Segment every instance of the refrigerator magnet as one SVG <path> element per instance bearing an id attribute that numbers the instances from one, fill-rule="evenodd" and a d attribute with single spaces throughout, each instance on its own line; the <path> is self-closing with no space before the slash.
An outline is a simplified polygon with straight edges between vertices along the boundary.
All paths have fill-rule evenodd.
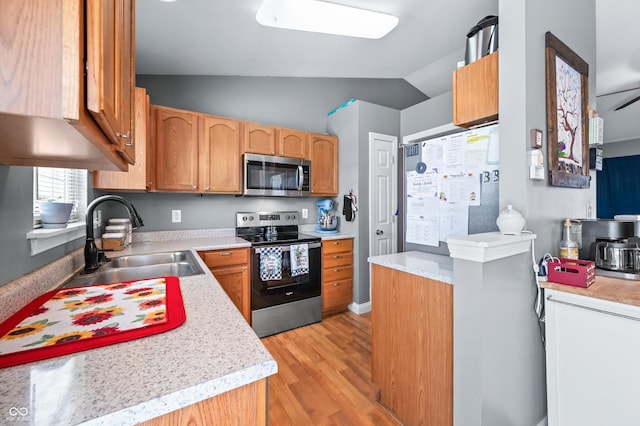
<path id="1" fill-rule="evenodd" d="M 427 165 L 423 162 L 418 162 L 417 166 L 416 164 L 416 169 L 417 173 L 422 174 L 426 171 L 427 167 Z"/>

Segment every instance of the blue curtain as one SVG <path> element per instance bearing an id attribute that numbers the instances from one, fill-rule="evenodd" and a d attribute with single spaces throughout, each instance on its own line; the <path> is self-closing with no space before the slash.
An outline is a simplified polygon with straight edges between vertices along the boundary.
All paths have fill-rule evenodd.
<path id="1" fill-rule="evenodd" d="M 596 190 L 597 198 L 597 218 L 612 218 L 617 214 L 627 214 L 640 215 L 640 155 L 633 156 L 610 158 L 604 158 L 603 161 L 602 171 L 597 172 L 597 186 Z"/>

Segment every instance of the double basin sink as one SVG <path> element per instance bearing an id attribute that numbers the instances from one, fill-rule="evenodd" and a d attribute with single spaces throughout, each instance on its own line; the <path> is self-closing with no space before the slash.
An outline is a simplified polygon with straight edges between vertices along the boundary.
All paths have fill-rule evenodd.
<path id="1" fill-rule="evenodd" d="M 90 274 L 79 273 L 73 277 L 61 287 L 66 288 L 116 282 L 132 281 L 165 276 L 187 276 L 205 274 L 191 250 L 125 256 L 112 259 L 100 267 L 97 271 Z"/>

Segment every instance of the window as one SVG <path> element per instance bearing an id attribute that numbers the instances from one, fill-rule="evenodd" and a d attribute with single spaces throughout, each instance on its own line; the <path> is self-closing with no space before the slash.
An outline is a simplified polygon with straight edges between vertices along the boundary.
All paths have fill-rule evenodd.
<path id="1" fill-rule="evenodd" d="M 55 200 L 56 201 L 73 203 L 74 205 L 69 222 L 81 221 L 85 214 L 87 205 L 87 177 L 88 173 L 86 170 L 55 168 L 34 167 L 34 186 L 33 190 L 34 198 L 33 209 L 34 223 L 34 227 L 40 226 L 40 214 L 39 201 Z"/>

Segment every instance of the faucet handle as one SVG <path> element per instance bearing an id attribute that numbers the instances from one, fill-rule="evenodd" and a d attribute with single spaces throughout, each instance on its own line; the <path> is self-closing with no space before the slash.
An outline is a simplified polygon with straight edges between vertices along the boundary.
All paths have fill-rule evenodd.
<path id="1" fill-rule="evenodd" d="M 98 263 L 105 263 L 109 261 L 111 259 L 108 259 L 104 250 L 98 250 Z"/>

